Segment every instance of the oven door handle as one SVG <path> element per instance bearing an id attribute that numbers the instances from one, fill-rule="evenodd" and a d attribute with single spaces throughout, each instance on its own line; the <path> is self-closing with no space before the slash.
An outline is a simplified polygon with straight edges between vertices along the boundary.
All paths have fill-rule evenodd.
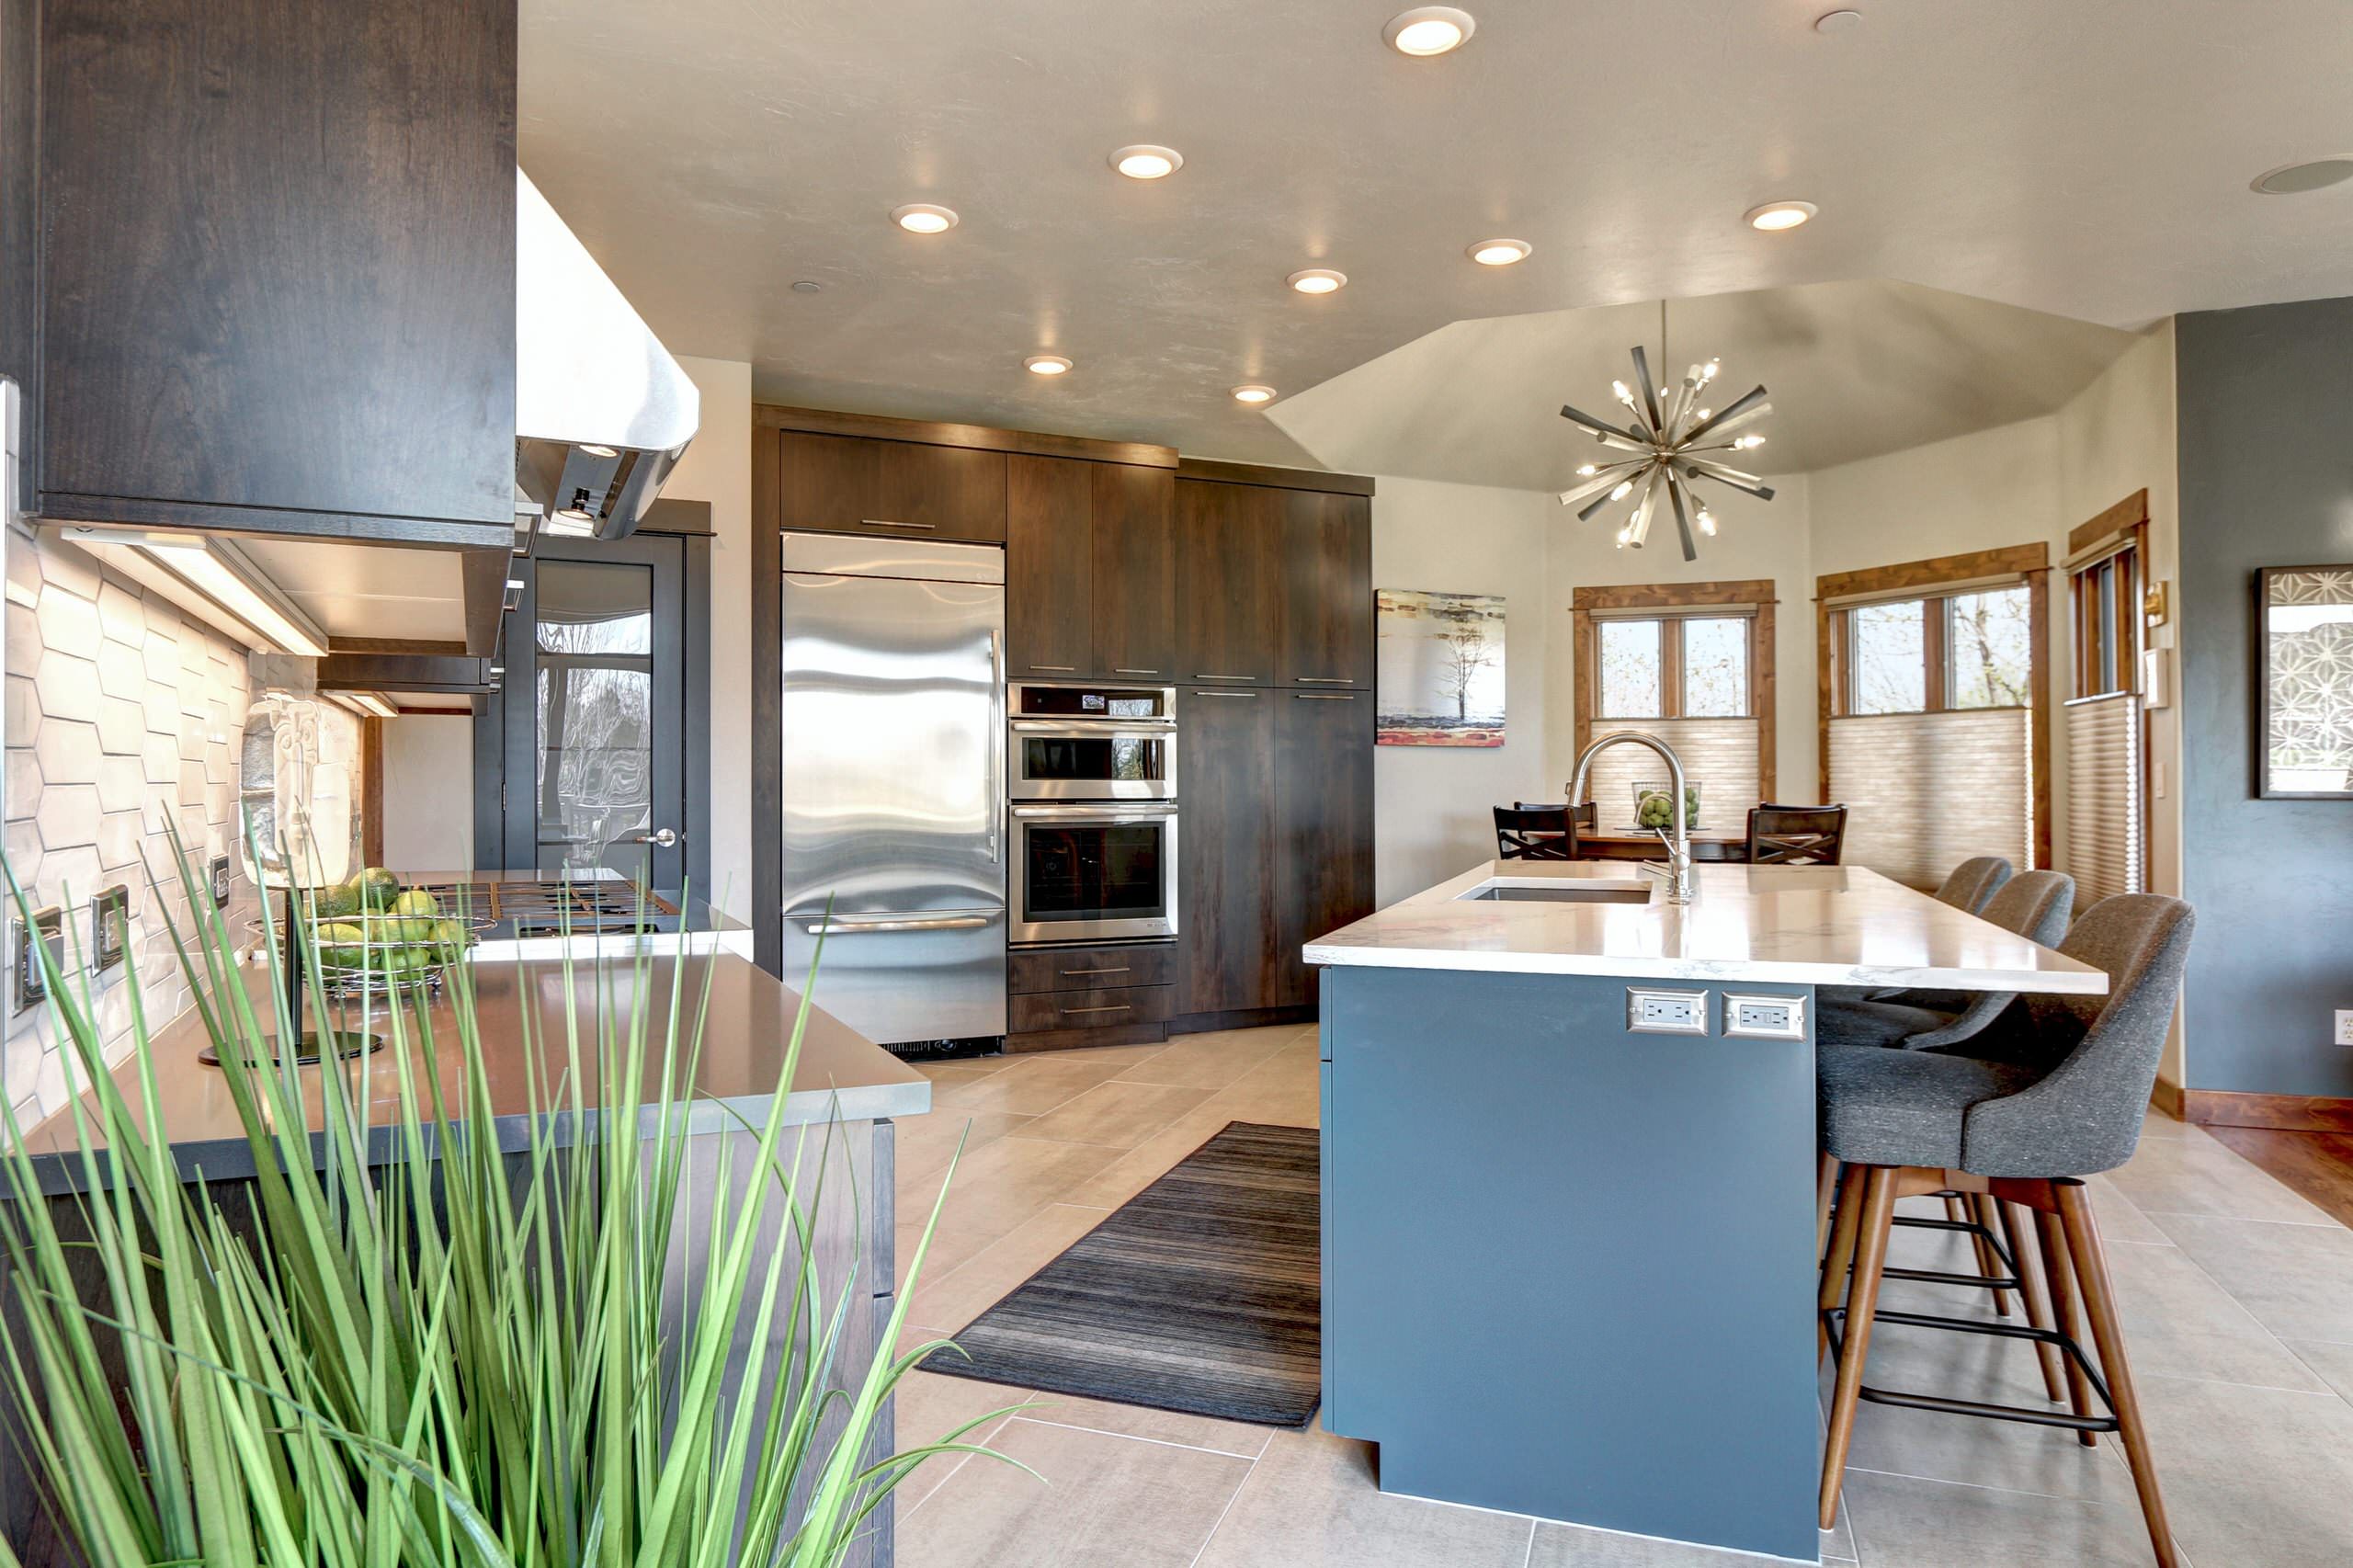
<path id="1" fill-rule="evenodd" d="M 1128 735 L 1150 740 L 1174 734 L 1176 727 L 1175 719 L 1125 718 L 1099 720 L 1051 720 L 1014 719 L 1009 725 L 1015 733 L 1078 738 L 1119 737 Z"/>
<path id="2" fill-rule="evenodd" d="M 1014 805 L 1010 813 L 1017 819 L 1032 821 L 1092 822 L 1127 822 L 1171 820 L 1177 814 L 1176 802 L 1141 801 L 1104 804 Z"/>

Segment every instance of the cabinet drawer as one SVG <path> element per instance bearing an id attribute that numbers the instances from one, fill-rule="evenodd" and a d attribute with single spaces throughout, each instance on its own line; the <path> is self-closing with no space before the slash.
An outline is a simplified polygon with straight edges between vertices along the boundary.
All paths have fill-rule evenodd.
<path id="1" fill-rule="evenodd" d="M 1143 945 L 1026 950 L 1009 953 L 1008 990 L 1015 994 L 1111 987 L 1162 985 L 1174 981 L 1175 946 L 1167 943 Z"/>
<path id="2" fill-rule="evenodd" d="M 1111 1027 L 1129 1024 L 1163 1022 L 1172 1015 L 1172 985 L 1144 985 L 1079 991 L 1016 994 L 1009 998 L 1009 1030 L 1017 1034 L 1043 1030 Z"/>

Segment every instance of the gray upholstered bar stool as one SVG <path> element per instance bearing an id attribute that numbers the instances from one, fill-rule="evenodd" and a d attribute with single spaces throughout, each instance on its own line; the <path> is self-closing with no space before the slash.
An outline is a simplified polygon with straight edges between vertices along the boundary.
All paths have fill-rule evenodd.
<path id="1" fill-rule="evenodd" d="M 2075 923 L 2059 950 L 2109 973 L 2107 998 L 2028 994 L 2018 1010 L 2018 1032 L 1995 1060 L 1943 1051 L 1828 1045 L 1818 1050 L 1818 1102 L 1824 1153 L 1841 1163 L 1838 1210 L 1824 1262 L 1821 1298 L 1825 1332 L 1838 1327 L 1838 1364 L 1821 1488 L 1822 1518 L 1834 1522 L 1859 1400 L 2073 1428 L 2086 1443 L 2100 1430 L 2120 1434 L 2160 1565 L 2177 1563 L 2133 1386 L 2099 1233 L 2080 1178 L 2123 1165 L 2136 1147 L 2194 925 L 2186 903 L 2152 894 L 2126 894 L 2102 901 Z M 1900 1198 L 1960 1189 L 2034 1212 L 2056 1329 L 1877 1309 L 1894 1206 Z M 1988 1333 L 2052 1346 L 2065 1358 L 2069 1409 L 2063 1413 L 1866 1388 L 1863 1374 L 1875 1323 Z M 2084 1353 L 2076 1307 L 2078 1290 L 2098 1361 Z"/>
<path id="2" fill-rule="evenodd" d="M 1860 1001 L 1829 994 L 1825 987 L 1817 1007 L 1817 1040 L 1847 1045 L 1901 1045 L 1913 1050 L 1957 1046 L 1984 1030 L 2016 1001 L 2018 993 L 1972 993 L 1899 989 L 1878 992 Z M 2067 932 L 2075 898 L 2074 880 L 2062 872 L 2038 869 L 2009 879 L 1977 912 L 1982 919 L 2046 947 L 2057 946 Z"/>

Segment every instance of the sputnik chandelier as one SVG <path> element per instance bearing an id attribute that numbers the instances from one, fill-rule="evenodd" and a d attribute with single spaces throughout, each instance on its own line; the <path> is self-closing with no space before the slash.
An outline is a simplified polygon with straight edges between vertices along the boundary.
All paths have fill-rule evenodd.
<path id="1" fill-rule="evenodd" d="M 1583 505 L 1578 520 L 1588 520 L 1615 503 L 1631 500 L 1631 509 L 1615 536 L 1618 546 L 1642 548 L 1658 514 L 1671 508 L 1686 561 L 1698 558 L 1694 532 L 1714 536 L 1717 519 L 1693 491 L 1699 480 L 1721 483 L 1770 501 L 1775 491 L 1760 478 L 1719 461 L 1713 454 L 1751 449 L 1765 444 L 1762 434 L 1741 433 L 1772 411 L 1762 384 L 1717 413 L 1698 401 L 1720 370 L 1716 360 L 1691 365 L 1678 384 L 1662 393 L 1653 382 L 1645 352 L 1639 345 L 1631 349 L 1636 388 L 1614 381 L 1611 391 L 1632 416 L 1624 428 L 1563 404 L 1561 415 L 1594 436 L 1602 446 L 1629 455 L 1604 463 L 1586 462 L 1576 469 L 1577 483 L 1559 496 L 1563 506 Z M 1661 303 L 1663 358 L 1665 307 Z"/>

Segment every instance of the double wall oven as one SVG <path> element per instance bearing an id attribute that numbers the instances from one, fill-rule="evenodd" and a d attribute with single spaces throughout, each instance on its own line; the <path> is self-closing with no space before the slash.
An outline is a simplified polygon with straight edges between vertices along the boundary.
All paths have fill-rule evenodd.
<path id="1" fill-rule="evenodd" d="M 1013 946 L 1174 937 L 1177 930 L 1177 769 L 1173 687 L 1025 681 L 1008 688 L 1007 786 L 1011 840 L 1008 938 Z"/>

